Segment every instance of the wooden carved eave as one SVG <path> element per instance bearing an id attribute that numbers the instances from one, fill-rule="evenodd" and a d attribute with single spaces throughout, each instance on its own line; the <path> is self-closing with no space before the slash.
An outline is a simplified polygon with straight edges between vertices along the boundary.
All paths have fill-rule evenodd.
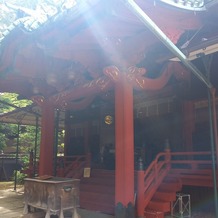
<path id="1" fill-rule="evenodd" d="M 28 85 L 28 89 L 23 86 L 22 95 L 25 91 L 28 98 L 35 94 L 41 94 L 45 97 L 61 107 L 71 107 L 86 104 L 90 99 L 84 97 L 94 95 L 100 92 L 109 90 L 113 88 L 113 80 L 109 77 L 104 75 L 104 70 L 109 66 L 114 65 L 120 69 L 130 69 L 129 78 L 131 78 L 135 88 L 152 89 L 154 90 L 162 87 L 166 84 L 172 72 L 167 74 L 163 73 L 159 79 L 162 83 L 155 81 L 160 85 L 155 85 L 154 81 L 141 74 L 131 74 L 132 70 L 138 64 L 150 57 L 146 57 L 159 42 L 145 26 L 119 1 L 112 0 L 107 2 L 100 1 L 90 10 L 83 14 L 78 14 L 75 19 L 64 17 L 50 23 L 36 31 L 28 34 L 22 31 L 18 28 L 5 40 L 2 49 L 0 68 L 0 73 L 6 73 L 10 72 L 10 76 L 20 76 Z M 202 24 L 197 13 L 188 12 L 186 13 L 177 10 L 173 10 L 158 4 L 153 6 L 153 1 L 146 1 L 138 0 L 137 2 L 142 8 L 157 24 L 174 43 L 176 44 L 182 33 L 189 29 L 193 30 L 200 28 Z M 10 89 L 16 92 L 21 92 L 20 88 L 15 89 L 15 87 Z M 4 91 L 6 87 L 1 86 L 0 91 Z M 72 102 L 78 99 L 84 99 L 80 102 Z M 34 93 L 36 89 L 38 89 L 38 93 Z M 144 68 L 144 73 L 148 70 Z M 55 80 L 51 77 L 55 75 Z"/>
<path id="2" fill-rule="evenodd" d="M 93 96 L 96 95 L 101 92 L 105 92 L 113 88 L 113 83 L 111 79 L 105 76 L 103 76 L 96 79 L 73 88 L 57 94 L 57 95 L 52 96 L 49 100 L 55 105 L 57 105 L 63 109 L 65 109 L 73 106 L 73 102 L 71 101 L 74 101 L 78 99 L 85 98 L 79 103 L 83 102 L 82 103 L 90 101 L 88 99 Z M 75 106 L 78 103 L 74 102 Z"/>
<path id="3" fill-rule="evenodd" d="M 72 110 L 76 111 L 78 110 L 82 110 L 86 108 L 94 101 L 95 97 L 96 96 L 88 96 L 90 97 L 83 98 L 78 101 L 68 101 L 62 108 L 66 110 Z"/>
<path id="4" fill-rule="evenodd" d="M 163 88 L 166 85 L 170 78 L 173 73 L 174 75 L 177 80 L 181 80 L 188 81 L 190 80 L 189 75 L 189 73 L 184 66 L 183 66 L 178 62 L 169 62 L 167 63 L 166 63 L 162 70 L 161 69 L 160 75 L 155 78 L 150 78 L 145 74 L 147 73 L 145 68 L 139 68 L 134 66 L 130 67 L 124 71 L 123 72 L 115 66 L 106 67 L 104 70 L 105 75 L 106 75 L 111 78 L 112 81 L 117 82 L 117 83 L 122 82 L 124 76 L 128 82 L 132 85 L 132 87 L 138 90 L 159 90 Z"/>

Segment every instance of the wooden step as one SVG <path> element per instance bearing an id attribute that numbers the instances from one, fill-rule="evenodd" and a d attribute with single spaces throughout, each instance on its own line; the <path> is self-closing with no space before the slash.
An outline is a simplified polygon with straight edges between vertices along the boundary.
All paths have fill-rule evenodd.
<path id="1" fill-rule="evenodd" d="M 183 174 L 179 176 L 181 177 L 179 178 L 183 179 L 184 178 L 191 179 L 206 180 L 211 180 L 214 178 L 212 176 L 198 175 L 193 175 L 195 174 L 191 175 L 187 174 Z"/>
<path id="2" fill-rule="evenodd" d="M 186 173 L 188 174 L 182 173 L 184 174 L 170 174 L 168 175 L 172 178 L 173 176 L 174 178 L 179 177 L 182 183 L 182 185 L 198 186 L 205 187 L 213 187 L 213 180 L 212 176 L 210 176 L 203 174 L 202 175 L 192 174 Z"/>
<path id="3" fill-rule="evenodd" d="M 168 183 L 172 182 L 173 183 L 181 183 L 181 181 L 179 177 L 175 176 L 173 175 L 175 174 L 168 174 L 163 180 L 163 182 Z"/>
<path id="4" fill-rule="evenodd" d="M 81 178 L 80 183 L 80 207 L 88 210 L 97 211 L 109 214 L 114 214 L 115 202 L 115 178 L 114 171 L 105 170 L 99 169 L 93 169 L 95 170 L 91 170 L 91 174 L 89 178 Z"/>
<path id="5" fill-rule="evenodd" d="M 152 200 L 156 200 L 167 201 L 171 202 L 176 200 L 176 193 L 174 192 L 163 192 L 157 191 L 152 198 Z"/>
<path id="6" fill-rule="evenodd" d="M 158 191 L 163 192 L 176 192 L 181 190 L 182 188 L 182 184 L 180 182 L 176 181 L 175 182 L 173 181 L 168 181 L 170 182 L 164 181 L 160 184 L 160 185 L 158 189 Z"/>
<path id="7" fill-rule="evenodd" d="M 197 175 L 205 175 L 212 176 L 212 169 L 171 169 L 169 173 L 175 175 L 182 174 Z"/>
<path id="8" fill-rule="evenodd" d="M 113 216 L 115 208 L 115 204 L 111 204 L 100 202 L 95 202 L 85 201 L 85 200 L 80 203 L 80 208 L 86 209 L 87 210 L 101 212 L 107 214 L 112 214 Z"/>
<path id="9" fill-rule="evenodd" d="M 195 174 L 184 173 L 182 174 L 174 175 L 176 174 L 172 175 L 175 177 L 178 176 L 178 178 L 188 178 L 193 179 L 191 178 L 196 179 L 200 179 L 198 180 L 203 179 L 208 179 L 208 180 L 213 178 L 211 174 L 211 177 L 210 175 L 206 175 L 202 174 L 203 175 Z"/>
<path id="10" fill-rule="evenodd" d="M 207 187 L 213 187 L 213 183 L 212 179 L 198 179 L 183 177 L 185 178 L 181 178 L 183 186 L 184 185 L 192 186 Z"/>
<path id="11" fill-rule="evenodd" d="M 109 214 L 114 214 L 115 202 L 114 193 L 97 193 L 96 191 L 94 192 L 90 190 L 89 192 L 87 191 L 80 191 L 80 207 L 86 209 L 86 210 L 97 211 Z"/>
<path id="12" fill-rule="evenodd" d="M 145 218 L 164 218 L 164 213 L 159 211 L 155 211 L 147 209 L 146 209 L 144 214 L 145 216 Z"/>
<path id="13" fill-rule="evenodd" d="M 94 192 L 90 190 L 91 191 L 82 191 L 81 189 L 80 194 L 80 202 L 82 202 L 84 198 L 86 202 L 88 199 L 89 201 L 98 202 L 106 202 L 110 203 L 111 202 L 113 203 L 115 199 L 114 194 L 112 193 L 110 194 L 106 193 L 102 193 Z"/>
<path id="14" fill-rule="evenodd" d="M 155 211 L 165 212 L 163 213 L 168 212 L 171 210 L 171 206 L 170 202 L 163 201 L 151 200 L 146 208 L 147 209 Z"/>
<path id="15" fill-rule="evenodd" d="M 115 178 L 115 171 L 111 170 L 97 169 L 92 169 L 91 171 L 91 175 L 90 173 L 91 177 L 99 178 L 97 177 L 104 177 Z"/>
<path id="16" fill-rule="evenodd" d="M 115 187 L 111 185 L 106 185 L 92 184 L 94 183 L 88 184 L 90 183 L 86 184 L 82 183 L 81 185 L 80 183 L 80 190 L 90 192 L 88 191 L 93 191 L 99 193 L 99 192 L 102 193 L 115 194 Z"/>
<path id="17" fill-rule="evenodd" d="M 115 186 L 115 180 L 112 178 L 108 179 L 110 178 L 97 178 L 92 177 L 88 178 L 82 178 L 80 181 L 81 184 L 96 184 L 103 185 L 101 184 Z"/>

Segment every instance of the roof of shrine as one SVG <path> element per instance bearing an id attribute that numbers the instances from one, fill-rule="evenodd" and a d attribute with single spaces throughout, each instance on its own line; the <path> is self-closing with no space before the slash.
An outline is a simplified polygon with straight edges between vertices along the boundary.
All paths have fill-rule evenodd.
<path id="1" fill-rule="evenodd" d="M 167 61 L 174 57 L 162 44 L 128 8 L 124 6 L 124 1 L 112 0 L 108 1 L 104 0 L 85 0 L 81 1 L 72 1 L 73 4 L 56 9 L 52 8 L 48 8 L 46 12 L 27 10 L 21 7 L 17 7 L 13 5 L 7 5 L 10 9 L 22 11 L 22 16 L 18 18 L 2 33 L 0 41 L 0 76 L 1 74 L 0 89 L 1 92 L 15 92 L 27 98 L 38 95 L 48 98 L 55 96 L 52 100 L 57 100 L 64 96 L 59 94 L 63 92 L 65 97 L 69 94 L 68 92 L 74 93 L 72 98 L 74 107 L 77 107 L 78 103 L 86 97 L 84 106 L 93 100 L 92 92 L 84 92 L 84 94 L 77 94 L 82 91 L 79 87 L 85 88 L 89 87 L 95 82 L 100 90 L 104 89 L 101 84 L 105 83 L 109 88 L 104 90 L 109 90 L 111 86 L 105 78 L 104 71 L 105 67 L 115 65 L 120 68 L 128 68 L 132 66 L 139 66 L 144 68 L 148 71 L 151 78 L 160 74 L 160 70 Z M 192 54 L 192 59 L 196 58 L 199 52 L 195 53 L 190 53 L 200 50 L 204 53 L 209 47 L 211 52 L 217 52 L 218 24 L 216 21 L 218 18 L 218 5 L 214 4 L 210 7 L 194 11 L 176 8 L 162 2 L 149 0 L 147 1 L 137 0 L 136 2 L 142 9 L 161 29 L 170 39 L 188 55 Z M 102 77 L 102 81 L 97 79 Z"/>

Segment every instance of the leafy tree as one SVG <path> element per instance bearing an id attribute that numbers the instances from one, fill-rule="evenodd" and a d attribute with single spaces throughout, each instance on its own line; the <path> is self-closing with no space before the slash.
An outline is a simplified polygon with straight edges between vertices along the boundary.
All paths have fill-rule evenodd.
<path id="1" fill-rule="evenodd" d="M 8 112 L 13 110 L 17 107 L 22 108 L 22 107 L 26 107 L 27 105 L 31 105 L 32 103 L 32 101 L 28 100 L 24 99 L 26 100 L 19 100 L 18 97 L 20 95 L 13 93 L 0 93 L 0 105 L 1 105 L 0 109 L 0 113 L 3 113 Z"/>
<path id="2" fill-rule="evenodd" d="M 26 100 L 18 100 L 18 95 L 13 93 L 1 93 L 0 96 L 0 113 L 2 114 L 7 113 L 12 111 L 17 107 L 21 108 L 26 106 L 32 104 L 32 101 Z M 12 144 L 16 145 L 17 131 L 18 131 L 17 126 L 18 125 L 14 124 L 0 123 L 0 150 L 3 150 L 6 146 L 8 141 L 11 140 L 12 140 Z M 22 130 L 20 135 L 24 134 L 24 130 L 22 133 Z M 29 127 L 31 130 L 31 128 L 34 129 L 34 127 Z"/>
<path id="3" fill-rule="evenodd" d="M 22 126 L 21 128 L 20 139 L 20 150 L 25 153 L 27 153 L 31 151 L 32 150 L 34 150 L 35 145 L 35 141 L 36 131 L 35 126 L 33 127 L 34 126 Z M 39 145 L 40 131 L 38 132 L 37 145 Z M 22 132 L 22 127 L 23 127 L 23 131 Z M 37 153 L 40 151 L 37 149 L 38 152 Z"/>
<path id="4" fill-rule="evenodd" d="M 17 20 L 24 17 L 30 17 L 37 13 L 36 19 L 40 17 L 40 15 L 46 16 L 47 15 L 51 16 L 54 15 L 60 11 L 70 8 L 76 4 L 76 1 L 72 0 L 0 0 L 0 38 L 4 36 L 4 31 L 8 30 L 9 26 Z M 2 104 L 1 101 L 7 102 L 7 103 L 16 105 L 18 107 L 24 107 L 27 105 L 31 104 L 31 102 L 26 100 L 21 101 L 17 99 L 18 95 L 9 93 L 0 93 L 0 113 L 5 113 L 13 110 L 14 108 L 9 105 Z M 6 146 L 7 138 L 16 139 L 17 133 L 17 125 L 13 124 L 0 124 L 0 151 Z M 35 127 L 29 127 L 24 128 L 26 130 L 20 133 L 20 140 L 23 146 L 23 150 L 27 150 L 32 148 L 35 142 L 34 138 L 35 136 Z M 15 139 L 13 142 L 16 143 Z"/>
<path id="5" fill-rule="evenodd" d="M 39 15 L 55 14 L 59 11 L 63 10 L 65 8 L 69 8 L 76 4 L 76 1 L 72 0 L 0 0 L 0 39 L 3 34 L 3 32 L 15 21 L 20 18 L 25 17 L 31 16 L 31 15 L 35 14 L 34 11 L 37 12 L 39 18 L 41 16 Z M 26 10 L 26 9 L 30 9 L 31 10 Z"/>

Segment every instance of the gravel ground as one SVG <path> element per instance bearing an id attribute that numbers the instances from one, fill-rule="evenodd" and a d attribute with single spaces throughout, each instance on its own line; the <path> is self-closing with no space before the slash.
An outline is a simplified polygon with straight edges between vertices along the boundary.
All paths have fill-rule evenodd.
<path id="1" fill-rule="evenodd" d="M 23 193 L 13 191 L 13 189 L 7 189 L 3 190 L 0 190 L 0 216 L 6 218 L 15 218 L 22 217 L 23 207 Z"/>
<path id="2" fill-rule="evenodd" d="M 23 213 L 24 204 L 23 203 L 23 186 L 17 186 L 17 190 L 15 193 L 14 189 L 14 185 L 13 182 L 0 182 L 0 217 L 9 218 L 24 218 Z M 81 218 L 114 218 L 114 216 L 107 215 L 80 209 L 78 211 L 81 216 Z M 193 214 L 190 218 L 216 218 L 216 217 L 213 212 L 195 211 L 191 213 Z M 167 216 L 164 218 L 172 218 L 172 216 Z M 173 216 L 176 218 L 180 218 L 180 216 Z M 188 218 L 187 216 L 184 216 L 184 218 Z"/>
<path id="3" fill-rule="evenodd" d="M 24 205 L 23 201 L 24 197 L 23 195 L 24 193 L 23 186 L 17 186 L 17 190 L 15 193 L 13 182 L 0 182 L 0 218 L 4 217 L 5 218 L 31 218 L 35 217 L 39 218 L 43 218 L 45 217 L 45 213 L 38 212 L 39 216 L 34 216 L 30 213 L 27 215 L 23 215 L 23 211 Z M 78 209 L 78 212 L 81 218 L 114 218 L 114 216 L 99 213 L 85 210 L 83 209 Z M 72 214 L 66 211 L 65 218 L 72 218 Z M 57 218 L 57 216 L 51 216 L 51 218 Z"/>

